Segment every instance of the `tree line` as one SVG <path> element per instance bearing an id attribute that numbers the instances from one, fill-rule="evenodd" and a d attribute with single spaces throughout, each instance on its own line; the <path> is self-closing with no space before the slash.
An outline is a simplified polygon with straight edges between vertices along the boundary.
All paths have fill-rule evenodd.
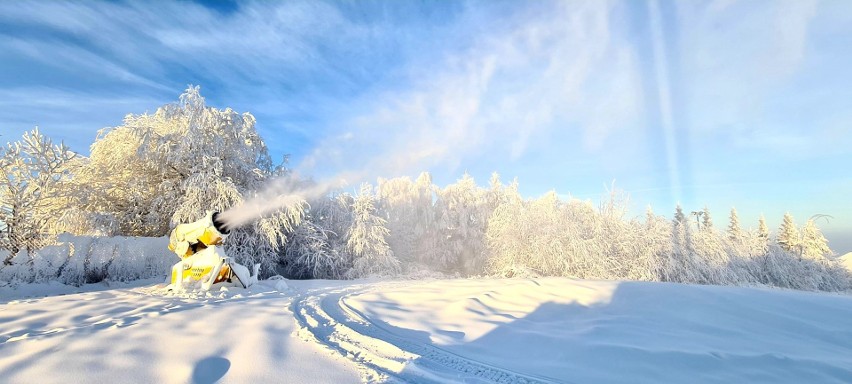
<path id="1" fill-rule="evenodd" d="M 225 246 L 228 253 L 244 264 L 261 263 L 266 276 L 278 274 L 294 278 L 354 278 L 379 275 L 524 276 L 564 276 L 593 279 L 623 279 L 707 284 L 768 285 L 797 289 L 839 291 L 852 288 L 849 272 L 832 259 L 827 242 L 812 218 L 799 230 L 789 213 L 773 237 L 761 216 L 756 230 L 742 228 L 735 208 L 731 210 L 727 228 L 716 228 L 708 208 L 687 214 L 678 206 L 671 221 L 649 209 L 644 218 L 628 218 L 627 196 L 614 190 L 598 204 L 573 198 L 560 198 L 554 191 L 537 198 L 522 197 L 516 181 L 505 185 L 496 173 L 484 188 L 468 175 L 443 188 L 436 186 L 427 172 L 413 180 L 406 177 L 377 180 L 376 184 L 365 183 L 354 193 L 337 190 L 277 210 L 233 231 Z M 175 102 L 148 114 L 126 116 L 123 125 L 100 130 L 87 158 L 74 153 L 63 144 L 55 144 L 36 129 L 0 150 L 0 249 L 6 250 L 0 270 L 16 262 L 31 264 L 35 277 L 40 249 L 55 243 L 57 234 L 160 237 L 176 224 L 201 218 L 207 210 L 223 211 L 259 194 L 264 185 L 272 180 L 298 186 L 312 185 L 312 181 L 291 173 L 284 158 L 278 165 L 272 160 L 250 114 L 207 107 L 198 87 L 190 87 Z"/>

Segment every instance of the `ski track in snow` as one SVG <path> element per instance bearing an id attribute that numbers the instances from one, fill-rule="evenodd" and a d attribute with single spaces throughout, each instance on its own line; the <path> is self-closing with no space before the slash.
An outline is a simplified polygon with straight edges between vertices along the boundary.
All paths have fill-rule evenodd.
<path id="1" fill-rule="evenodd" d="M 388 330 L 381 325 L 373 322 L 346 302 L 347 298 L 405 283 L 373 285 L 361 285 L 324 289 L 300 295 L 294 299 L 291 308 L 298 327 L 298 335 L 308 341 L 319 343 L 329 350 L 345 356 L 357 365 L 365 382 L 407 382 L 434 383 L 453 382 L 478 383 L 552 383 L 556 381 L 511 371 L 463 357 L 430 344 L 419 343 Z"/>

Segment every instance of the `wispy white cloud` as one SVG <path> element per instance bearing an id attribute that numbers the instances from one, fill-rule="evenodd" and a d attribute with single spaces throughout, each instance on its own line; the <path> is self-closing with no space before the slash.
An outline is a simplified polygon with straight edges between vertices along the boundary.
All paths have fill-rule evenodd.
<path id="1" fill-rule="evenodd" d="M 362 167 L 383 175 L 408 173 L 437 166 L 456 170 L 486 152 L 513 159 L 524 157 L 532 143 L 544 140 L 553 133 L 574 138 L 575 143 L 566 143 L 566 150 L 600 151 L 609 138 L 634 124 L 640 114 L 638 76 L 634 53 L 618 25 L 621 9 L 604 2 L 556 2 L 519 15 L 508 16 L 502 29 L 489 22 L 488 33 L 470 40 L 464 49 L 448 52 L 440 61 L 427 64 L 415 63 L 408 73 L 412 87 L 369 95 L 345 127 L 353 136 L 344 142 L 330 138 L 305 161 L 305 167 L 352 166 Z M 469 9 L 459 24 L 468 22 L 476 28 L 477 9 Z"/>
<path id="2" fill-rule="evenodd" d="M 812 0 L 785 0 L 781 1 L 724 1 L 709 3 L 678 2 L 677 24 L 680 77 L 676 80 L 682 83 L 686 99 L 683 106 L 688 112 L 685 116 L 689 127 L 698 133 L 723 130 L 733 137 L 764 123 L 768 98 L 789 80 L 803 65 L 808 44 L 809 27 L 817 12 L 818 1 Z"/>
<path id="3" fill-rule="evenodd" d="M 291 153 L 312 174 L 321 176 L 347 170 L 366 178 L 416 172 L 424 169 L 455 176 L 473 166 L 521 176 L 531 192 L 550 189 L 595 191 L 614 178 L 625 188 L 665 185 L 664 145 L 657 139 L 659 100 L 653 88 L 656 78 L 645 2 L 592 0 L 540 2 L 399 2 L 357 3 L 302 1 L 242 3 L 225 13 L 191 2 L 0 2 L 0 63 L 6 70 L 0 76 L 0 129 L 6 139 L 38 123 L 46 132 L 73 133 L 83 151 L 98 128 L 119 122 L 126 113 L 140 113 L 174 100 L 187 83 L 200 84 L 209 104 L 255 113 L 261 132 L 274 153 Z M 685 171 L 721 175 L 717 177 L 682 177 L 683 184 L 705 185 L 749 181 L 772 161 L 788 167 L 798 159 L 776 159 L 787 147 L 821 160 L 821 168 L 839 172 L 828 163 L 851 152 L 849 128 L 852 94 L 848 65 L 852 8 L 845 2 L 747 0 L 718 2 L 661 2 L 664 70 L 669 77 L 673 131 L 690 138 L 695 150 L 673 160 L 675 164 L 691 155 L 694 167 L 680 165 Z M 762 163 L 752 171 L 740 165 Z"/>
<path id="4" fill-rule="evenodd" d="M 343 86 L 354 90 L 360 85 L 351 77 L 363 74 L 364 61 L 359 62 L 346 52 L 353 50 L 367 56 L 371 49 L 370 42 L 382 33 L 381 26 L 366 26 L 351 21 L 329 2 L 242 2 L 234 12 L 224 13 L 190 2 L 137 3 L 81 2 L 23 2 L 0 2 L 0 61 L 17 63 L 0 80 L 0 104 L 23 106 L 0 117 L 0 128 L 16 137 L 33 122 L 47 128 L 60 124 L 67 129 L 93 132 L 107 124 L 118 123 L 126 113 L 140 113 L 149 108 L 148 100 L 157 100 L 153 105 L 160 105 L 173 101 L 188 83 L 200 84 L 205 89 L 215 89 L 215 93 L 204 92 L 212 104 L 234 106 L 270 118 L 259 123 L 266 136 L 291 134 L 301 138 L 312 134 L 312 128 L 293 121 L 333 108 L 335 104 L 345 102 L 333 94 Z M 106 103 L 97 105 L 88 103 L 93 94 L 105 95 Z M 66 101 L 46 107 L 44 99 L 57 99 L 52 95 L 67 97 Z M 74 148 L 83 151 L 89 142 L 79 139 Z M 129 103 L 133 99 L 147 101 L 139 104 Z M 271 142 L 281 143 L 280 138 L 270 138 Z M 120 104 L 124 110 L 113 109 Z"/>
<path id="5" fill-rule="evenodd" d="M 138 95 L 107 95 L 89 94 L 76 91 L 66 91 L 48 87 L 0 88 L 0 123 L 2 134 L 1 143 L 20 139 L 20 134 L 39 125 L 41 132 L 58 141 L 63 141 L 76 151 L 87 154 L 89 145 L 93 142 L 99 129 L 120 124 L 129 110 L 137 113 L 152 112 L 161 104 L 157 98 Z"/>

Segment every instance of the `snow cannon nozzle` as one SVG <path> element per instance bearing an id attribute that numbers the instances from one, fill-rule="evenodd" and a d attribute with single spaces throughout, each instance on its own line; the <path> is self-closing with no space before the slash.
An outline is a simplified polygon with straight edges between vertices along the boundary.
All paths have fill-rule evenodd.
<path id="1" fill-rule="evenodd" d="M 215 211 L 212 215 L 212 221 L 214 228 L 222 234 L 227 236 L 230 232 L 230 229 L 225 222 L 221 220 L 220 213 Z"/>

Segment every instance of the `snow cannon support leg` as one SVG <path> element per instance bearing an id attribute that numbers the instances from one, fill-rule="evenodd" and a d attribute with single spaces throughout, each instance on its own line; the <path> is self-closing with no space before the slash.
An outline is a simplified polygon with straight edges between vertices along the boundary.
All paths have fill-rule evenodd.
<path id="1" fill-rule="evenodd" d="M 248 268 L 244 266 L 239 264 L 234 263 L 230 266 L 235 280 L 238 280 L 237 284 L 245 288 L 249 287 L 257 283 L 260 264 L 255 264 L 253 267 L 253 275 L 249 272 Z"/>

